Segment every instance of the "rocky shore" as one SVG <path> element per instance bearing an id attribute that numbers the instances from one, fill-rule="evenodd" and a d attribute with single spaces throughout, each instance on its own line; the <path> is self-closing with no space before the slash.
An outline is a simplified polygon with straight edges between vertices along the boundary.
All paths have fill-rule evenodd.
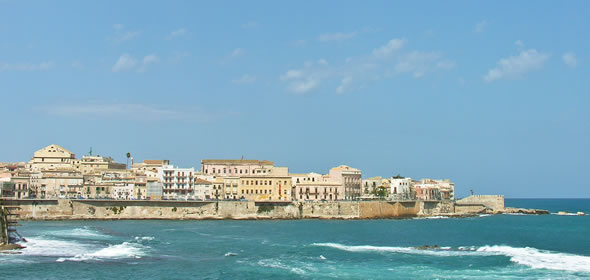
<path id="1" fill-rule="evenodd" d="M 494 214 L 518 214 L 537 215 L 542 215 L 549 214 L 551 213 L 547 210 L 539 209 L 533 209 L 517 208 L 507 207 L 503 210 L 494 211 L 493 215 Z"/>

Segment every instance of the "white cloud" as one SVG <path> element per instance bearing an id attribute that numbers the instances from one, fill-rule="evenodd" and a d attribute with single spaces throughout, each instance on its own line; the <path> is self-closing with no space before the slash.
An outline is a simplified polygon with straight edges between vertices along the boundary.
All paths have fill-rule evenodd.
<path id="1" fill-rule="evenodd" d="M 121 42 L 131 40 L 139 36 L 141 32 L 135 31 L 125 31 L 125 26 L 122 24 L 114 24 L 113 27 L 115 30 L 115 34 L 113 38 L 107 38 L 113 40 L 116 42 Z"/>
<path id="2" fill-rule="evenodd" d="M 114 72 L 118 72 L 131 70 L 135 67 L 137 63 L 136 59 L 131 56 L 128 54 L 124 54 L 119 57 L 119 58 L 115 64 L 113 65 L 112 70 Z"/>
<path id="3" fill-rule="evenodd" d="M 346 33 L 338 32 L 336 33 L 329 33 L 321 34 L 318 38 L 318 40 L 322 42 L 337 41 L 345 40 L 350 39 L 356 36 L 358 32 L 350 32 Z"/>
<path id="4" fill-rule="evenodd" d="M 158 56 L 154 54 L 149 54 L 151 55 L 148 55 L 143 58 L 143 62 L 141 66 L 138 70 L 139 72 L 143 72 L 147 71 L 148 66 L 155 63 L 159 62 L 159 58 Z"/>
<path id="5" fill-rule="evenodd" d="M 258 27 L 259 24 L 257 22 L 253 21 L 249 21 L 246 23 L 242 24 L 242 26 L 241 27 L 245 29 L 252 29 Z"/>
<path id="6" fill-rule="evenodd" d="M 25 71 L 23 72 L 32 71 L 44 71 L 53 68 L 53 62 L 41 62 L 43 63 L 34 64 L 30 63 L 8 64 L 0 64 L 0 71 Z"/>
<path id="7" fill-rule="evenodd" d="M 485 21 L 478 22 L 475 26 L 474 30 L 476 31 L 474 32 L 480 33 L 484 32 L 486 27 L 487 27 L 487 21 L 483 20 Z"/>
<path id="8" fill-rule="evenodd" d="M 146 66 L 147 65 L 155 63 L 159 61 L 159 57 L 154 54 L 151 54 L 144 57 L 143 62 Z"/>
<path id="9" fill-rule="evenodd" d="M 435 52 L 430 52 L 412 51 L 412 52 L 402 55 L 399 60 L 395 66 L 395 72 L 400 73 L 411 73 L 415 78 L 419 78 L 423 76 L 427 73 L 439 69 L 448 70 L 454 68 L 454 62 L 450 60 L 446 60 L 442 59 L 442 54 Z"/>
<path id="10" fill-rule="evenodd" d="M 483 79 L 487 82 L 490 82 L 504 78 L 517 78 L 531 71 L 537 70 L 542 68 L 544 64 L 549 58 L 549 54 L 539 52 L 534 49 L 528 49 L 530 50 L 523 51 L 517 56 L 511 56 L 507 58 L 503 58 L 498 61 L 498 66 L 489 70 Z"/>
<path id="11" fill-rule="evenodd" d="M 232 51 L 231 57 L 236 57 L 240 56 L 244 54 L 245 50 L 241 48 L 237 48 Z"/>
<path id="12" fill-rule="evenodd" d="M 168 40 L 175 39 L 173 38 L 179 37 L 185 35 L 186 31 L 186 29 L 184 28 L 180 28 L 178 29 L 173 31 L 165 38 Z"/>
<path id="13" fill-rule="evenodd" d="M 574 53 L 573 52 L 570 52 L 566 53 L 562 56 L 563 62 L 567 65 L 572 68 L 574 68 L 577 66 L 578 62 L 576 57 Z"/>
<path id="14" fill-rule="evenodd" d="M 292 92 L 299 93 L 305 93 L 311 90 L 316 87 L 319 83 L 319 81 L 311 77 L 309 77 L 305 79 L 292 82 L 289 87 Z"/>
<path id="15" fill-rule="evenodd" d="M 307 44 L 306 40 L 296 40 L 291 42 L 290 41 L 290 45 L 293 47 L 303 47 Z"/>
<path id="16" fill-rule="evenodd" d="M 331 60 L 329 64 L 325 59 L 311 60 L 304 62 L 302 68 L 289 69 L 280 76 L 280 81 L 286 84 L 286 90 L 297 93 L 307 93 L 323 85 L 337 84 L 334 91 L 339 94 L 351 91 L 354 85 L 359 85 L 363 88 L 368 83 L 387 78 L 400 74 L 408 73 L 417 78 L 432 72 L 447 71 L 454 68 L 455 62 L 447 58 L 440 52 L 416 51 L 405 52 L 401 51 L 406 43 L 406 39 L 392 39 L 383 46 L 375 49 L 367 55 L 356 57 L 348 57 L 339 63 Z"/>
<path id="17" fill-rule="evenodd" d="M 281 76 L 281 80 L 288 80 L 301 78 L 303 76 L 303 72 L 300 70 L 288 70 L 285 74 Z"/>
<path id="18" fill-rule="evenodd" d="M 395 38 L 391 40 L 386 44 L 372 51 L 375 56 L 387 56 L 400 49 L 405 45 L 406 41 L 406 39 L 399 39 Z"/>
<path id="19" fill-rule="evenodd" d="M 80 61 L 78 60 L 74 60 L 76 61 L 73 61 L 71 65 L 73 67 L 71 68 L 77 69 L 79 70 L 84 69 L 85 65 Z"/>
<path id="20" fill-rule="evenodd" d="M 246 74 L 237 79 L 232 80 L 232 83 L 237 84 L 248 84 L 253 83 L 256 81 L 256 77 Z"/>
<path id="21" fill-rule="evenodd" d="M 350 85 L 352 81 L 352 77 L 348 76 L 342 79 L 339 86 L 337 87 L 336 92 L 339 93 L 344 93 Z"/>

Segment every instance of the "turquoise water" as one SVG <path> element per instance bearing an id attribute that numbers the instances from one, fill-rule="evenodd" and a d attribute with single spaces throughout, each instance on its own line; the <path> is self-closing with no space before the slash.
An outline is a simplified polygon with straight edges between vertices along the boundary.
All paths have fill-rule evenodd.
<path id="1" fill-rule="evenodd" d="M 30 240 L 21 255 L 0 255 L 1 279 L 258 279 L 270 278 L 293 279 L 310 278 L 379 279 L 455 279 L 459 278 L 494 279 L 590 279 L 590 216 L 565 216 L 551 215 L 537 216 L 497 215 L 459 219 L 430 219 L 331 221 L 313 220 L 263 221 L 80 221 L 24 222 L 19 231 Z M 506 205 L 521 207 L 543 208 L 556 212 L 561 210 L 590 212 L 590 200 L 507 200 Z M 440 245 L 442 250 L 420 250 L 413 248 L 422 245 Z"/>

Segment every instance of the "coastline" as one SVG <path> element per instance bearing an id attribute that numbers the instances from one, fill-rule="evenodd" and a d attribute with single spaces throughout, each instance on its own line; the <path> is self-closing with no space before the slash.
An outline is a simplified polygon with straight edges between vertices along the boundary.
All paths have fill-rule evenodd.
<path id="1" fill-rule="evenodd" d="M 391 219 L 425 218 L 440 216 L 456 218 L 477 216 L 481 214 L 507 214 L 511 213 L 528 214 L 550 214 L 547 210 L 512 208 L 504 208 L 502 196 L 501 203 L 487 205 L 476 201 L 472 197 L 469 204 L 459 201 L 423 201 L 419 200 L 409 201 L 388 201 L 384 200 L 370 201 L 328 201 L 284 202 L 226 201 L 183 201 L 117 200 L 72 200 L 68 199 L 40 200 L 31 199 L 21 200 L 3 200 L 6 204 L 20 207 L 18 220 L 202 220 L 288 220 L 305 219 L 338 220 Z"/>

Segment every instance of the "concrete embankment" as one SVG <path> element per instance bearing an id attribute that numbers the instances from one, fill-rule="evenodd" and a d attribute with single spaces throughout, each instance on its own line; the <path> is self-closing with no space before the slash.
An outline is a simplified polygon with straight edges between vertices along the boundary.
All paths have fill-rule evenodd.
<path id="1" fill-rule="evenodd" d="M 388 201 L 347 201 L 325 202 L 264 202 L 242 201 L 148 201 L 126 200 L 31 200 L 5 200 L 4 203 L 21 207 L 18 219 L 43 220 L 98 219 L 363 219 L 396 218 L 443 215 L 452 215 L 455 210 L 453 201 L 406 201 L 402 202 Z"/>

